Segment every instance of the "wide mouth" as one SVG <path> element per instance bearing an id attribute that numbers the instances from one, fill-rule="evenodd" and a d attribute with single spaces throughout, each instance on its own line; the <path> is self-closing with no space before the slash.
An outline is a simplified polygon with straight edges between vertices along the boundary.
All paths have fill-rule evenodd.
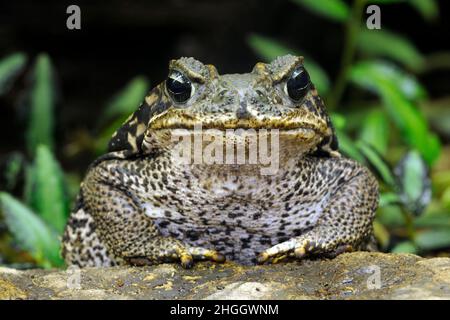
<path id="1" fill-rule="evenodd" d="M 287 127 L 288 126 L 268 126 L 267 124 L 255 125 L 230 125 L 222 123 L 198 123 L 191 125 L 181 123 L 162 127 L 156 128 L 150 128 L 157 131 L 179 131 L 194 132 L 198 131 L 219 132 L 227 132 L 232 131 L 241 132 L 239 131 L 248 132 L 254 131 L 258 132 L 263 131 L 272 132 L 277 131 L 286 133 L 307 132 L 319 132 L 316 127 L 306 125 L 302 126 L 295 125 Z"/>
<path id="2" fill-rule="evenodd" d="M 171 136 L 173 141 L 178 141 L 185 138 L 190 139 L 202 136 L 204 141 L 225 141 L 237 145 L 246 144 L 250 141 L 265 139 L 280 141 L 290 141 L 293 143 L 306 143 L 318 139 L 324 135 L 315 128 L 307 127 L 297 127 L 293 128 L 281 127 L 272 127 L 260 126 L 256 127 L 244 126 L 233 126 L 218 124 L 213 124 L 212 127 L 206 127 L 199 125 L 191 126 L 175 124 L 169 128 L 162 128 L 148 132 L 148 134 L 154 137 L 166 137 Z"/>
<path id="3" fill-rule="evenodd" d="M 149 126 L 149 130 L 183 130 L 191 132 L 202 130 L 215 131 L 228 131 L 232 130 L 239 131 L 247 131 L 254 130 L 258 131 L 265 130 L 276 130 L 285 133 L 309 133 L 324 134 L 327 129 L 326 121 L 313 115 L 300 112 L 296 112 L 280 117 L 262 117 L 258 118 L 254 117 L 239 119 L 232 114 L 222 115 L 220 117 L 207 115 L 201 116 L 196 116 L 176 111 L 178 112 L 165 113 L 157 116 L 150 121 Z"/>
<path id="4" fill-rule="evenodd" d="M 232 136 L 237 138 L 241 137 L 262 136 L 299 136 L 312 138 L 318 134 L 318 132 L 311 128 L 298 128 L 288 129 L 284 128 L 280 129 L 263 127 L 259 128 L 245 128 L 241 127 L 231 128 L 197 128 L 182 128 L 179 127 L 175 128 L 167 128 L 155 130 L 154 132 L 159 132 L 163 134 L 170 134 L 174 136 L 183 136 L 198 135 L 198 134 L 206 136 Z"/>

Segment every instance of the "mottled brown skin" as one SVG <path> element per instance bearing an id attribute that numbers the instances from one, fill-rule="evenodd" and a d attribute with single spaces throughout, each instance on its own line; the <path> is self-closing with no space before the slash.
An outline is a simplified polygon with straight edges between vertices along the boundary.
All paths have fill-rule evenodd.
<path id="1" fill-rule="evenodd" d="M 152 90 L 138 109 L 112 137 L 109 147 L 110 152 L 96 160 L 88 170 L 63 238 L 63 255 L 68 265 L 89 266 L 108 266 L 124 264 L 145 265 L 179 260 L 184 267 L 192 266 L 193 260 L 207 259 L 220 262 L 226 258 L 243 263 L 276 262 L 289 257 L 300 259 L 304 257 L 318 255 L 333 256 L 345 251 L 371 248 L 372 224 L 378 201 L 378 184 L 369 170 L 352 160 L 341 157 L 333 127 L 320 97 L 312 84 L 303 100 L 295 102 L 285 93 L 286 82 L 295 68 L 302 65 L 304 59 L 288 55 L 277 59 L 270 64 L 258 63 L 250 74 L 219 75 L 213 66 L 203 64 L 191 58 L 182 58 L 171 62 L 170 69 L 182 72 L 192 81 L 195 90 L 187 102 L 182 104 L 176 103 L 167 92 L 164 82 Z M 226 128 L 280 129 L 280 169 L 275 175 L 260 175 L 253 165 L 184 165 L 173 161 L 170 152 L 174 145 L 170 140 L 170 133 L 177 128 L 191 129 L 197 124 L 223 132 Z"/>

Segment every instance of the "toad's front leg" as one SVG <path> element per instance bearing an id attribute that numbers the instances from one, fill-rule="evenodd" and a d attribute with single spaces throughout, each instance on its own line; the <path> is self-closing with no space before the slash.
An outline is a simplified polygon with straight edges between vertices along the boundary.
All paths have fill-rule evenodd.
<path id="1" fill-rule="evenodd" d="M 115 257 L 132 265 L 145 265 L 176 261 L 180 261 L 183 267 L 188 268 L 192 266 L 194 260 L 210 260 L 222 263 L 226 258 L 214 250 L 188 246 L 175 238 L 162 236 L 153 221 L 146 213 L 142 206 L 131 190 L 120 186 L 123 184 L 116 184 L 110 180 L 104 180 L 94 173 L 87 177 L 87 182 L 82 186 L 81 193 L 84 200 L 85 209 L 93 217 L 95 224 L 95 231 L 101 241 Z"/>
<path id="2" fill-rule="evenodd" d="M 316 178 L 324 179 L 323 183 L 330 186 L 329 195 L 329 200 L 315 226 L 298 236 L 269 248 L 258 255 L 257 261 L 261 263 L 270 262 L 274 263 L 288 257 L 302 258 L 311 255 L 319 255 L 334 256 L 343 252 L 361 249 L 365 249 L 372 237 L 372 224 L 378 202 L 378 183 L 369 170 L 353 161 L 348 159 L 332 158 L 322 162 L 319 172 L 316 172 Z"/>

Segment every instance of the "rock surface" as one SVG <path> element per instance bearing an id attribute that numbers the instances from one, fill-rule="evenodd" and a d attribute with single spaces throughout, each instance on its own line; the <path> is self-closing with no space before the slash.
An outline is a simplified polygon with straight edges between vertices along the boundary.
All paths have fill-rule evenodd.
<path id="1" fill-rule="evenodd" d="M 282 263 L 275 265 L 253 266 L 241 266 L 233 263 L 217 264 L 205 262 L 196 264 L 192 270 L 184 270 L 179 265 L 169 264 L 147 267 L 86 268 L 80 271 L 75 269 L 61 270 L 35 270 L 21 271 L 0 267 L 0 299 L 253 299 L 439 299 L 450 299 L 450 258 L 440 258 L 426 259 L 413 255 L 357 252 L 343 254 L 332 260 L 307 260 L 300 262 Z"/>

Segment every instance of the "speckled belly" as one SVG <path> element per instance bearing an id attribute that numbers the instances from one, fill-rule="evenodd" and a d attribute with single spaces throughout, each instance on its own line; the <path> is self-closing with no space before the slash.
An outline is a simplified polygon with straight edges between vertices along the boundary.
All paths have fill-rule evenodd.
<path id="1" fill-rule="evenodd" d="M 308 175 L 296 165 L 282 171 L 278 176 L 262 177 L 225 175 L 221 176 L 214 172 L 202 171 L 200 177 L 189 174 L 177 172 L 168 176 L 169 181 L 159 190 L 153 190 L 147 193 L 137 188 L 135 193 L 140 199 L 146 215 L 152 219 L 163 236 L 171 236 L 189 245 L 218 250 L 229 259 L 244 263 L 252 263 L 259 252 L 301 234 L 314 227 L 328 204 L 330 194 L 329 187 L 324 184 L 317 186 L 309 181 Z M 169 179 L 180 179 L 176 183 Z"/>
<path id="2" fill-rule="evenodd" d="M 228 260 L 232 260 L 244 264 L 253 264 L 258 253 L 272 246 L 299 235 L 314 226 L 320 213 L 308 210 L 300 211 L 295 211 L 290 215 L 283 210 L 261 212 L 249 211 L 243 206 L 244 216 L 234 216 L 235 212 L 218 211 L 210 212 L 210 216 L 193 216 L 194 212 L 184 216 L 180 219 L 164 218 L 156 218 L 155 222 L 163 236 L 172 236 L 192 246 L 215 249 L 226 256 Z"/>

